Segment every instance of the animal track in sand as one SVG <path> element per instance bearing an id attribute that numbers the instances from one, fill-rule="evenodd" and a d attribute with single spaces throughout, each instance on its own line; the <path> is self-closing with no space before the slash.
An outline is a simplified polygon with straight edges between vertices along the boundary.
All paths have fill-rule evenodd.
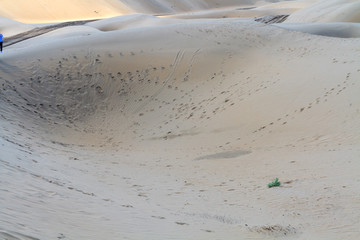
<path id="1" fill-rule="evenodd" d="M 293 115 L 296 113 L 302 113 L 309 109 L 311 109 L 314 105 L 312 104 L 316 104 L 325 103 L 328 101 L 328 97 L 335 96 L 337 96 L 345 90 L 349 84 L 348 82 L 351 76 L 351 73 L 347 73 L 345 78 L 342 82 L 337 84 L 336 86 L 331 88 L 330 90 L 324 89 L 324 93 L 323 97 L 318 97 L 312 102 L 311 102 L 306 106 L 304 106 L 298 109 L 294 109 L 293 114 L 286 113 L 288 114 L 283 115 L 283 117 L 277 119 L 277 122 L 280 122 L 282 120 L 289 119 L 289 118 L 293 119 L 297 116 Z M 254 131 L 252 132 L 255 133 L 259 132 L 263 130 L 267 127 L 274 126 L 274 122 L 272 122 L 268 124 L 261 127 Z M 281 125 L 284 125 L 288 123 L 288 121 L 283 121 Z"/>
<path id="2" fill-rule="evenodd" d="M 282 236 L 293 235 L 298 233 L 299 232 L 295 228 L 290 225 L 286 226 L 276 225 L 267 225 L 269 226 L 252 227 L 248 227 L 249 231 L 254 232 L 255 232 L 266 235 L 275 236 L 279 237 Z"/>

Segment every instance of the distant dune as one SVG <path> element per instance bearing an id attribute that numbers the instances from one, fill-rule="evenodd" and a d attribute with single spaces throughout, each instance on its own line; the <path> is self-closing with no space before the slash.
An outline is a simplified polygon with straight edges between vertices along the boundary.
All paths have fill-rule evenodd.
<path id="1" fill-rule="evenodd" d="M 104 239 L 156 240 L 161 239 L 344 239 L 357 240 L 360 236 L 360 161 L 360 30 L 358 1 L 345 0 L 263 1 L 170 0 L 147 1 L 143 0 L 15 1 L 4 0 L 0 10 L 0 31 L 4 36 L 4 51 L 0 55 L 0 240 L 67 239 L 75 240 Z M 280 187 L 267 188 L 276 177 L 280 180 Z"/>
<path id="2" fill-rule="evenodd" d="M 188 11 L 192 11 L 222 7 L 229 6 L 250 5 L 259 1 L 253 0 L 194 0 L 169 1 L 167 0 L 139 0 L 135 1 L 125 0 L 79 0 L 75 1 L 69 0 L 56 0 L 50 1 L 34 0 L 30 1 L 24 0 L 16 0 L 16 4 L 10 0 L 3 0 L 1 4 L 0 15 L 9 18 L 26 23 L 33 23 L 54 22 L 74 20 L 80 20 L 106 18 L 121 15 L 138 12 L 138 13 L 159 14 L 168 14 Z"/>

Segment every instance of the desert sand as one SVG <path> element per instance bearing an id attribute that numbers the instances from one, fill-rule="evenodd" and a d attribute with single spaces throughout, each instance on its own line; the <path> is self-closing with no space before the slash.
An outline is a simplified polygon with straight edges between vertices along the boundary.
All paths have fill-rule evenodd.
<path id="1" fill-rule="evenodd" d="M 14 240 L 53 239 L 85 240 L 94 239 L 207 239 L 360 239 L 360 54 L 360 6 L 357 0 L 300 0 L 296 1 L 214 0 L 138 1 L 116 0 L 63 1 L 17 0 L 18 4 L 4 0 L 0 12 L 0 31 L 4 36 L 4 52 L 0 54 L 0 239 Z M 282 186 L 271 188 L 266 186 L 277 177 Z"/>

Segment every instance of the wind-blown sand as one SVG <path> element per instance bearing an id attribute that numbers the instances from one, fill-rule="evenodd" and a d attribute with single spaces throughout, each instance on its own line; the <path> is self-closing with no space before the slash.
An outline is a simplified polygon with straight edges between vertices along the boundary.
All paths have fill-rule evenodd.
<path id="1" fill-rule="evenodd" d="M 114 17 L 96 21 L 57 25 L 37 24 L 50 17 L 49 12 L 38 9 L 27 21 L 32 26 L 1 18 L 0 32 L 5 33 L 5 50 L 0 56 L 0 239 L 280 239 L 358 239 L 360 235 L 360 147 L 360 48 L 358 12 L 355 8 L 343 8 L 344 3 L 356 5 L 356 1 L 335 1 L 352 16 L 353 21 L 329 20 L 328 15 L 314 17 L 310 22 L 299 16 L 315 16 L 322 1 L 287 1 L 276 3 L 261 1 L 243 1 L 238 6 L 226 0 L 220 7 L 216 1 L 179 1 L 160 18 L 143 12 L 160 13 L 141 1 L 122 1 L 116 2 L 135 14 Z M 94 15 L 76 11 L 60 18 L 67 21 L 88 19 Z M 267 184 L 278 176 L 282 187 L 268 189 Z M 286 16 L 283 23 L 263 24 L 278 15 Z M 14 12 L 10 19 L 20 20 L 22 12 Z M 88 6 L 105 7 L 115 0 Z M 156 1 L 163 10 L 169 1 Z M 15 30 L 4 26 L 7 21 L 12 21 Z M 16 10 L 5 6 L 0 13 L 9 12 Z M 56 1 L 45 6 L 57 7 Z"/>

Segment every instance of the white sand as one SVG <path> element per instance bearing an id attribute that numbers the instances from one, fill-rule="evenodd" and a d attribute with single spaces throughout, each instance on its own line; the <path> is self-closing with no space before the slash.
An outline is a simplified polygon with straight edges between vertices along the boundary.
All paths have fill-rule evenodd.
<path id="1" fill-rule="evenodd" d="M 360 235 L 360 136 L 357 130 L 360 126 L 360 41 L 357 23 L 287 23 L 268 25 L 253 21 L 254 15 L 241 18 L 230 16 L 199 19 L 203 11 L 188 19 L 174 17 L 160 18 L 144 14 L 124 15 L 76 26 L 65 27 L 8 46 L 0 56 L 0 239 L 266 239 L 358 239 Z M 310 9 L 312 3 L 281 7 L 279 3 L 272 9 L 266 2 L 248 1 L 255 11 L 267 8 L 267 15 L 275 15 L 279 12 L 293 14 Z M 282 187 L 268 189 L 267 184 L 278 176 Z M 46 11 L 42 18 L 40 9 L 29 22 L 49 18 Z M 188 7 L 201 8 L 191 1 L 175 1 Z M 78 19 L 90 17 L 87 13 L 75 12 Z M 216 9 L 216 1 L 208 1 L 211 7 Z M 219 9 L 206 12 L 217 14 Z M 228 4 L 225 9 L 236 9 Z M 67 20 L 76 19 L 73 14 Z M 0 11 L 10 11 L 10 7 Z"/>
<path id="2" fill-rule="evenodd" d="M 319 0 L 313 4 L 293 14 L 286 22 L 360 22 L 360 2 L 357 0 Z"/>
<path id="3" fill-rule="evenodd" d="M 338 22 L 334 23 L 284 23 L 276 24 L 276 26 L 287 29 L 307 33 L 318 35 L 333 37 L 344 38 L 360 38 L 360 23 L 349 23 Z"/>
<path id="4" fill-rule="evenodd" d="M 0 18 L 0 33 L 2 33 L 6 37 L 15 35 L 23 32 L 28 31 L 34 28 L 33 26 L 25 24 L 12 20 L 5 18 Z"/>

